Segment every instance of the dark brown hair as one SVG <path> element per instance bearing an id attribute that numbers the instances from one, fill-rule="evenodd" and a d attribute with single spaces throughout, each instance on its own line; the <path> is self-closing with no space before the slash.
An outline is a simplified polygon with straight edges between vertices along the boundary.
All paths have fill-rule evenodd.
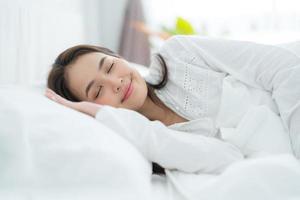
<path id="1" fill-rule="evenodd" d="M 71 101 L 76 102 L 81 101 L 70 91 L 66 77 L 66 70 L 68 66 L 72 64 L 81 56 L 89 53 L 98 52 L 115 57 L 120 58 L 122 57 L 107 48 L 102 47 L 98 46 L 88 45 L 78 45 L 67 49 L 60 54 L 58 56 L 55 60 L 50 71 L 48 75 L 47 83 L 47 87 L 51 89 L 61 96 Z M 148 91 L 147 96 L 148 94 L 149 98 L 159 106 L 161 106 L 161 101 L 156 96 L 153 89 L 159 89 L 163 88 L 166 84 L 168 80 L 168 72 L 166 64 L 164 58 L 159 54 L 155 54 L 156 59 L 158 59 L 162 68 L 162 80 L 157 84 L 151 84 L 146 81 Z M 153 162 L 153 173 L 158 174 L 165 174 L 164 168 Z"/>

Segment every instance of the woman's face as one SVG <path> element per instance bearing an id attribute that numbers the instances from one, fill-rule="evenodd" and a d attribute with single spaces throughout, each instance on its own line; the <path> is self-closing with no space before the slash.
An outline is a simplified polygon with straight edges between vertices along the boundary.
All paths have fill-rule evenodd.
<path id="1" fill-rule="evenodd" d="M 76 62 L 67 67 L 66 75 L 70 90 L 74 95 L 82 101 L 88 101 L 103 105 L 109 105 L 115 107 L 125 108 L 138 111 L 144 103 L 147 97 L 147 86 L 145 81 L 137 71 L 129 66 L 129 64 L 126 60 L 101 53 L 96 52 L 86 54 L 79 57 Z"/>

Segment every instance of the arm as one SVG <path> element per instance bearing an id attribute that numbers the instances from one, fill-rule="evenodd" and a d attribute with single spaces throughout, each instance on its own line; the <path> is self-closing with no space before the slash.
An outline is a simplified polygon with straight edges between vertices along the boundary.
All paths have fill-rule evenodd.
<path id="1" fill-rule="evenodd" d="M 243 156 L 235 146 L 217 139 L 173 130 L 168 128 L 159 121 L 150 121 L 142 115 L 134 111 L 120 108 L 115 108 L 108 106 L 104 106 L 89 102 L 72 102 L 67 100 L 48 89 L 46 92 L 47 97 L 56 102 L 94 117 L 99 121 L 113 130 L 118 134 L 133 144 L 149 161 L 157 163 L 163 167 L 169 169 L 178 169 L 187 172 L 209 172 L 213 173 L 220 172 L 228 165 L 243 158 Z"/>
<path id="2" fill-rule="evenodd" d="M 224 72 L 245 83 L 254 87 L 270 91 L 277 88 L 283 80 L 283 76 L 278 75 L 288 69 L 300 64 L 300 58 L 291 52 L 283 48 L 276 46 L 260 44 L 252 42 L 210 38 L 195 36 L 175 36 L 168 40 L 165 45 L 165 48 L 179 49 L 183 52 L 181 56 L 194 56 L 199 66 L 203 66 L 203 62 L 207 68 L 219 72 Z"/>
<path id="3" fill-rule="evenodd" d="M 108 106 L 104 106 L 96 113 L 96 119 L 113 130 L 133 144 L 148 160 L 157 163 L 163 167 L 169 169 L 176 169 L 187 172 L 202 172 L 215 173 L 220 172 L 230 164 L 243 158 L 243 156 L 236 147 L 228 143 L 222 141 L 215 138 L 211 138 L 199 135 L 176 131 L 168 128 L 159 121 L 150 121 L 142 115 L 136 112 L 127 109 L 115 108 Z"/>

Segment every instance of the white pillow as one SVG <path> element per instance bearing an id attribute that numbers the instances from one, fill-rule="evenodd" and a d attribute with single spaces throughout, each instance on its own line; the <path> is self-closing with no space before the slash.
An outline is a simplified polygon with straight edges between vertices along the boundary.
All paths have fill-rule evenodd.
<path id="1" fill-rule="evenodd" d="M 15 86 L 0 86 L 0 189 L 2 185 L 9 188 L 29 187 L 36 188 L 72 188 L 76 187 L 77 194 L 85 188 L 95 188 L 94 192 L 107 195 L 97 196 L 98 199 L 107 199 L 108 195 L 112 199 L 144 199 L 150 190 L 151 176 L 151 165 L 131 144 L 103 125 L 91 117 L 53 102 L 40 93 L 43 86 L 37 90 L 29 87 Z"/>

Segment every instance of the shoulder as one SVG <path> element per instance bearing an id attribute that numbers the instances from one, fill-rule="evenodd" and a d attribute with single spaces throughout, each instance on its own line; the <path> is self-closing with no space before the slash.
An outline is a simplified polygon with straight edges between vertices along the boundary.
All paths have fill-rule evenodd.
<path id="1" fill-rule="evenodd" d="M 149 70 L 148 76 L 144 77 L 146 81 L 152 84 L 156 84 L 160 82 L 162 78 L 163 70 L 162 64 L 159 58 L 158 59 L 158 55 L 160 55 L 167 66 L 168 73 L 169 77 L 168 78 L 173 75 L 174 71 L 174 68 L 176 68 L 176 61 L 182 57 L 178 55 L 182 53 L 180 53 L 182 49 L 181 46 L 180 41 L 182 40 L 183 36 L 179 36 L 175 35 L 177 36 L 173 36 L 165 41 L 164 42 L 162 46 L 160 47 L 156 53 L 152 55 Z"/>
<path id="2" fill-rule="evenodd" d="M 213 41 L 218 40 L 218 38 L 214 38 L 205 36 L 193 35 L 175 35 L 166 40 L 164 44 L 162 45 L 161 49 L 168 48 L 166 47 L 181 46 L 185 46 L 198 41 Z"/>
<path id="3" fill-rule="evenodd" d="M 171 37 L 167 40 L 164 43 L 160 48 L 157 53 L 159 53 L 163 58 L 167 66 L 169 75 L 169 79 L 172 79 L 173 75 L 176 79 L 178 75 L 179 77 L 181 71 L 184 70 L 183 65 L 190 64 L 194 60 L 195 56 L 193 50 L 193 45 L 195 44 L 195 40 L 201 40 L 207 37 L 199 36 L 176 35 Z M 162 69 L 161 64 L 157 58 L 157 54 L 154 54 L 151 59 L 151 63 L 149 69 L 149 76 L 151 76 L 151 82 L 146 76 L 146 80 L 151 83 L 157 83 L 161 79 Z"/>
<path id="4" fill-rule="evenodd" d="M 163 58 L 167 60 L 169 59 L 178 58 L 181 54 L 182 52 L 186 51 L 187 44 L 186 40 L 191 36 L 175 35 L 166 40 L 163 44 L 159 49 L 157 53 L 159 53 Z"/>
<path id="5" fill-rule="evenodd" d="M 164 43 L 157 52 L 166 57 L 171 56 L 171 57 L 183 55 L 184 56 L 188 56 L 185 54 L 189 54 L 194 52 L 196 47 L 197 48 L 201 48 L 207 46 L 213 46 L 216 42 L 214 41 L 218 40 L 217 38 L 207 37 L 208 36 L 190 35 L 176 35 L 171 37 L 167 40 Z"/>
<path id="6" fill-rule="evenodd" d="M 183 44 L 181 43 L 184 43 L 188 36 L 189 37 L 191 36 L 178 35 L 174 35 L 176 36 L 173 36 L 166 40 L 160 49 L 160 51 L 166 50 L 167 49 L 171 47 L 177 47 L 181 45 Z"/>

